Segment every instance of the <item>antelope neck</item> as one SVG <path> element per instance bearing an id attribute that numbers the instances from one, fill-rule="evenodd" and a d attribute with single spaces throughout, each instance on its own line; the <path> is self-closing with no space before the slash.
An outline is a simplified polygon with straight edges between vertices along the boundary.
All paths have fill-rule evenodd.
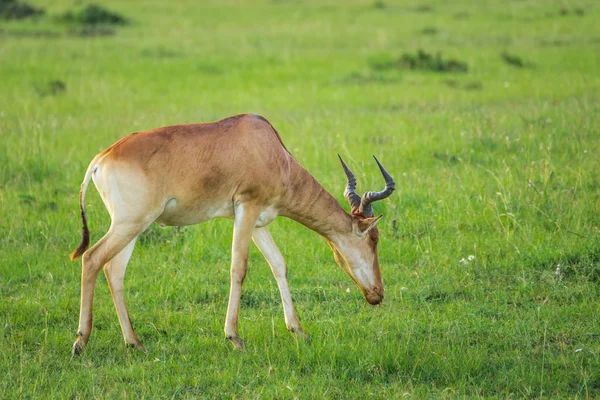
<path id="1" fill-rule="evenodd" d="M 291 174 L 290 178 L 293 183 L 284 196 L 281 215 L 288 217 L 316 232 L 331 242 L 336 243 L 342 237 L 352 233 L 352 218 L 337 201 L 314 177 L 298 164 L 296 163 L 298 167 Z"/>

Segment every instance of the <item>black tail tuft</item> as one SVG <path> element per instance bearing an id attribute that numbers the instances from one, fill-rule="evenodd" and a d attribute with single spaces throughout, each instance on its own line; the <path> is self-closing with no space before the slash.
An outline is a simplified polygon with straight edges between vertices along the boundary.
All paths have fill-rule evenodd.
<path id="1" fill-rule="evenodd" d="M 81 215 L 83 224 L 82 233 L 82 239 L 78 247 L 71 253 L 70 257 L 73 261 L 80 257 L 84 252 L 88 249 L 90 241 L 90 237 L 88 228 L 87 223 L 85 212 L 83 208 L 83 204 L 81 204 Z"/>

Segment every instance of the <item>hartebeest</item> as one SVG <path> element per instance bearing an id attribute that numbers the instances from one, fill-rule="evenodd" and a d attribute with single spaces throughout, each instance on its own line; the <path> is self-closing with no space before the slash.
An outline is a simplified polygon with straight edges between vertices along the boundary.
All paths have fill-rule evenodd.
<path id="1" fill-rule="evenodd" d="M 246 274 L 249 246 L 252 239 L 270 265 L 280 291 L 287 328 L 292 332 L 305 336 L 294 309 L 287 279 L 287 267 L 266 226 L 278 216 L 288 217 L 315 231 L 325 238 L 333 250 L 336 261 L 358 286 L 370 304 L 379 304 L 384 296 L 377 253 L 378 231 L 375 226 L 382 216 L 374 217 L 370 203 L 390 196 L 395 187 L 393 179 L 375 158 L 385 180 L 385 189 L 380 192 L 367 192 L 361 197 L 355 192 L 356 179 L 340 157 L 347 179 L 344 195 L 352 206 L 350 214 L 294 159 L 271 124 L 261 116 L 246 114 L 211 123 L 170 126 L 128 135 L 94 157 L 86 171 L 80 193 L 80 207 L 83 224 L 82 241 L 70 258 L 74 260 L 82 254 L 81 308 L 77 339 L 73 346 L 73 354 L 80 353 L 88 341 L 92 327 L 92 306 L 94 289 L 98 273 L 104 267 L 126 344 L 144 350 L 130 322 L 123 295 L 125 269 L 139 235 L 154 221 L 162 225 L 179 226 L 195 224 L 219 217 L 232 218 L 234 222 L 231 268 L 231 285 L 224 333 L 238 350 L 244 347 L 238 335 L 238 314 L 242 284 Z M 92 178 L 113 222 L 105 236 L 89 249 L 89 235 L 84 208 L 85 192 Z"/>

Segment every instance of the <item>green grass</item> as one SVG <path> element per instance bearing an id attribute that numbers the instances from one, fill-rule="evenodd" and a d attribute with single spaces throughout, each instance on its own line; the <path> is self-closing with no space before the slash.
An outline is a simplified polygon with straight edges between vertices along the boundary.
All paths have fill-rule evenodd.
<path id="1" fill-rule="evenodd" d="M 33 1 L 47 13 L 36 19 L 0 23 L 0 398 L 418 398 L 491 397 L 592 398 L 600 396 L 600 139 L 600 9 L 595 1 L 390 1 L 314 2 L 302 1 L 220 2 L 101 2 L 130 21 L 107 36 L 81 37 L 59 18 L 74 5 L 69 1 Z M 360 190 L 381 190 L 383 183 L 370 154 L 376 154 L 396 180 L 398 189 L 391 198 L 375 205 L 375 212 L 384 212 L 379 252 L 387 298 L 380 307 L 371 307 L 335 263 L 328 247 L 316 234 L 289 220 L 275 220 L 270 229 L 289 265 L 290 285 L 299 317 L 312 341 L 298 341 L 286 331 L 276 284 L 259 252 L 253 247 L 239 315 L 246 352 L 234 352 L 222 334 L 228 295 L 231 222 L 219 220 L 180 229 L 149 228 L 137 245 L 126 277 L 126 297 L 133 323 L 148 351 L 147 355 L 125 348 L 104 276 L 99 277 L 94 304 L 95 320 L 91 340 L 82 357 L 70 358 L 79 312 L 80 266 L 66 257 L 79 241 L 78 189 L 89 161 L 98 152 L 130 132 L 176 123 L 208 121 L 243 112 L 261 113 L 275 125 L 290 151 L 341 202 L 345 181 L 335 153 L 341 153 L 357 175 Z M 467 63 L 468 73 L 437 72 L 372 66 L 421 50 Z M 93 241 L 101 238 L 110 221 L 95 189 L 88 190 L 87 211 Z M 520 58 L 522 68 L 506 62 L 502 54 Z"/>

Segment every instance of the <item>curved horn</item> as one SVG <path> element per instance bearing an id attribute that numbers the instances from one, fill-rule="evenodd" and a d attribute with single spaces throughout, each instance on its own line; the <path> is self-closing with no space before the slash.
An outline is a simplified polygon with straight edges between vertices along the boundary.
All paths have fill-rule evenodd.
<path id="1" fill-rule="evenodd" d="M 341 163 L 345 173 L 347 177 L 347 183 L 346 188 L 344 192 L 344 196 L 348 201 L 350 205 L 353 210 L 361 205 L 361 197 L 355 192 L 356 186 L 356 180 L 353 174 L 347 166 L 339 154 L 338 155 Z"/>
<path id="2" fill-rule="evenodd" d="M 369 217 L 374 215 L 372 210 L 371 203 L 389 197 L 395 189 L 395 183 L 392 178 L 375 156 L 373 156 L 384 178 L 385 182 L 385 188 L 383 191 L 375 192 L 366 192 L 362 197 L 360 205 L 360 211 L 363 215 Z"/>

